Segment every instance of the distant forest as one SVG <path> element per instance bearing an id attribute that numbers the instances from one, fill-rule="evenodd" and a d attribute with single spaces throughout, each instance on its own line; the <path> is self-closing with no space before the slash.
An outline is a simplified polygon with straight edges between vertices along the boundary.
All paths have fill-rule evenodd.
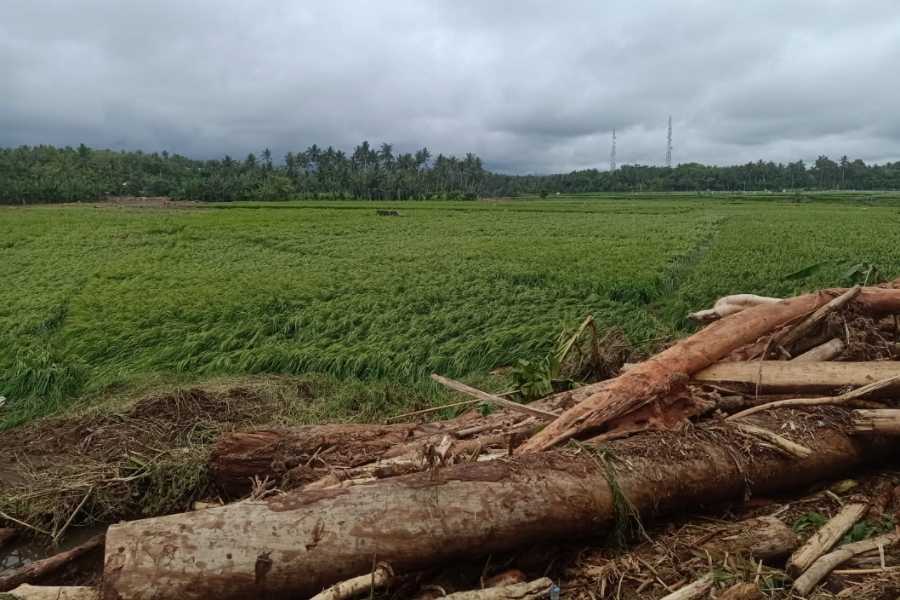
<path id="1" fill-rule="evenodd" d="M 364 141 L 350 153 L 314 145 L 302 151 L 290 152 L 277 162 L 268 149 L 239 160 L 227 156 L 217 160 L 197 160 L 174 154 L 95 150 L 82 145 L 77 148 L 42 146 L 0 149 L 0 203 L 89 201 L 111 196 L 167 196 L 179 199 L 207 201 L 276 200 L 299 198 L 367 199 L 372 200 L 463 199 L 541 194 L 594 192 L 824 190 L 900 190 L 900 162 L 872 165 L 843 157 L 837 162 L 821 155 L 811 166 L 799 161 L 786 164 L 760 161 L 737 166 L 708 166 L 690 162 L 673 167 L 626 165 L 613 172 L 590 169 L 550 175 L 506 175 L 486 171 L 480 158 L 470 153 L 461 158 L 431 153 L 424 148 L 414 153 L 396 153 L 390 143 L 375 147 Z"/>

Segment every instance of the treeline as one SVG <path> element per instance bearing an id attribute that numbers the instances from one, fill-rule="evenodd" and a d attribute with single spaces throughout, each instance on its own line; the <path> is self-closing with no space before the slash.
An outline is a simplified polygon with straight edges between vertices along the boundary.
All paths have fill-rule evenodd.
<path id="1" fill-rule="evenodd" d="M 390 143 L 376 148 L 364 141 L 349 155 L 339 149 L 311 146 L 304 151 L 289 152 L 277 163 L 268 149 L 240 160 L 227 156 L 217 160 L 197 160 L 174 154 L 95 150 L 82 145 L 77 148 L 44 146 L 0 149 L 0 203 L 89 201 L 111 196 L 163 196 L 200 201 L 279 200 L 302 198 L 368 199 L 372 200 L 453 199 L 540 194 L 592 192 L 822 190 L 900 190 L 900 162 L 872 165 L 845 157 L 836 162 L 822 155 L 809 167 L 801 161 L 786 164 L 761 161 L 744 165 L 720 167 L 690 163 L 671 168 L 634 165 L 624 166 L 613 172 L 591 169 L 552 175 L 505 175 L 486 171 L 479 157 L 469 154 L 462 158 L 432 154 L 425 148 L 413 153 L 395 153 Z"/>

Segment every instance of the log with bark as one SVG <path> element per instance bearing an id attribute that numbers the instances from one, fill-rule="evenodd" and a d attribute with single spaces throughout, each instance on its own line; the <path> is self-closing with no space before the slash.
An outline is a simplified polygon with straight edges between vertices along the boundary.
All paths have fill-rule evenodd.
<path id="1" fill-rule="evenodd" d="M 680 341 L 661 353 L 597 387 L 585 386 L 590 389 L 590 395 L 556 419 L 519 448 L 519 453 L 545 450 L 571 438 L 602 429 L 611 420 L 632 411 L 669 393 L 687 378 L 708 367 L 740 347 L 755 342 L 761 337 L 788 323 L 815 311 L 843 294 L 846 290 L 830 290 L 797 297 L 780 302 L 755 306 L 715 322 L 691 336 Z M 900 290 L 879 288 L 865 288 L 854 295 L 852 303 L 859 311 L 870 314 L 879 314 L 900 312 Z"/>
<path id="2" fill-rule="evenodd" d="M 814 452 L 805 459 L 790 459 L 761 447 L 751 460 L 739 460 L 747 443 L 723 432 L 721 427 L 700 425 L 692 434 L 661 432 L 609 443 L 606 447 L 627 466 L 616 466 L 588 448 L 525 455 L 482 463 L 469 463 L 347 488 L 293 492 L 259 501 L 247 501 L 212 509 L 115 525 L 109 529 L 104 574 L 104 598 L 109 600 L 235 598 L 258 596 L 281 598 L 315 594 L 333 583 L 370 572 L 374 556 L 403 572 L 461 558 L 511 550 L 532 543 L 607 534 L 621 508 L 622 497 L 643 517 L 743 498 L 750 492 L 764 494 L 803 486 L 826 477 L 835 477 L 897 448 L 873 437 L 855 437 L 822 424 L 799 440 Z M 762 426 L 776 427 L 777 414 L 759 421 Z"/>
<path id="3" fill-rule="evenodd" d="M 32 583 L 59 571 L 76 560 L 97 549 L 103 547 L 105 540 L 105 536 L 100 534 L 75 547 L 47 558 L 30 563 L 10 574 L 0 578 L 0 592 L 7 591 L 24 583 Z"/>

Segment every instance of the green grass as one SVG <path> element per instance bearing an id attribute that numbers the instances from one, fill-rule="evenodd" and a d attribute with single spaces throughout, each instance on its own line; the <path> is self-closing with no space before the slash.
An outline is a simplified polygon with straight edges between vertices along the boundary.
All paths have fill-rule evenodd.
<path id="1" fill-rule="evenodd" d="M 321 373 L 338 381 L 393 382 L 419 391 L 424 403 L 432 389 L 424 378 L 433 371 L 470 379 L 520 358 L 533 358 L 549 350 L 558 331 L 592 312 L 600 325 L 620 326 L 633 342 L 680 333 L 687 327 L 682 315 L 728 292 L 784 294 L 838 282 L 848 263 L 869 261 L 889 275 L 900 275 L 900 210 L 895 196 L 844 195 L 813 202 L 790 195 L 670 195 L 481 202 L 402 203 L 316 202 L 217 206 L 178 210 L 44 206 L 0 210 L 0 393 L 9 399 L 0 413 L 0 428 L 135 387 L 149 380 L 181 383 L 213 376 L 274 373 Z M 825 265 L 805 278 L 789 279 L 786 275 L 824 259 Z M 375 207 L 399 209 L 400 218 L 375 216 Z M 367 406 L 344 406 L 347 416 Z"/>

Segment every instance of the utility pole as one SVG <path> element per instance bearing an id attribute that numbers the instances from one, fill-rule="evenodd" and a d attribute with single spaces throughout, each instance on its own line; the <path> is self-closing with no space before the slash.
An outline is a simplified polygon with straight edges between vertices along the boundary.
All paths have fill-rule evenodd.
<path id="1" fill-rule="evenodd" d="M 612 141 L 609 164 L 610 168 L 610 172 L 615 172 L 616 168 L 616 132 L 615 127 L 612 131 Z"/>
<path id="2" fill-rule="evenodd" d="M 667 145 L 666 156 L 666 167 L 671 169 L 672 163 L 672 119 L 671 114 L 668 118 Z"/>

